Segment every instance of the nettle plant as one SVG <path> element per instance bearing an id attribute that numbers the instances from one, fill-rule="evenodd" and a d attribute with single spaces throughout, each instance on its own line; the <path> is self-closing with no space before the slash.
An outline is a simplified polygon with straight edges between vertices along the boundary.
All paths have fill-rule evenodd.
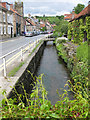
<path id="1" fill-rule="evenodd" d="M 71 87 L 70 88 L 67 92 L 64 88 L 64 92 L 61 96 L 58 91 L 57 89 L 57 93 L 59 96 L 60 101 L 57 101 L 55 105 L 52 105 L 50 101 L 48 100 L 47 96 L 47 92 L 44 87 L 42 79 L 43 75 L 43 74 L 37 77 L 33 77 L 33 73 L 32 76 L 35 80 L 32 92 L 30 96 L 30 98 L 28 98 L 28 93 L 27 95 L 25 88 L 24 90 L 24 85 L 22 84 L 23 91 L 24 91 L 24 95 L 18 94 L 15 88 L 14 88 L 16 93 L 18 97 L 19 102 L 18 104 L 14 104 L 18 101 L 17 100 L 16 98 L 12 99 L 7 99 L 6 95 L 5 97 L 5 92 L 4 90 L 3 94 L 5 98 L 6 99 L 3 99 L 0 105 L 1 110 L 0 111 L 1 118 L 9 119 L 9 118 L 13 120 L 13 119 L 32 118 L 40 119 L 45 118 L 52 119 L 52 120 L 56 118 L 57 119 L 65 118 L 72 119 L 72 120 L 78 118 L 87 118 L 88 114 L 89 104 L 87 99 L 84 99 L 79 90 L 78 88 L 78 91 L 77 89 L 79 85 L 73 86 L 73 84 L 69 81 L 68 80 L 65 86 L 69 85 L 67 84 L 69 83 Z M 69 100 L 68 95 L 68 91 L 70 91 L 74 92 L 76 99 L 72 100 Z M 22 99 L 24 98 L 25 99 L 27 104 L 24 103 Z M 80 89 L 84 89 L 81 87 L 80 87 Z M 78 84 L 80 84 L 79 82 Z M 76 93 L 76 89 L 77 91 Z"/>

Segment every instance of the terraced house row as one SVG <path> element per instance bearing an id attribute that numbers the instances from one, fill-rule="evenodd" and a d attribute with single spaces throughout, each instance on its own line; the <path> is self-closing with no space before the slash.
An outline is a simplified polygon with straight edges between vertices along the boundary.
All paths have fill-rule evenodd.
<path id="1" fill-rule="evenodd" d="M 24 32 L 25 28 L 25 22 L 23 10 L 23 2 L 17 3 L 19 2 L 15 2 L 14 6 L 13 4 L 9 4 L 8 2 L 0 2 L 0 39 L 10 38 L 11 37 L 15 37 L 22 34 Z"/>

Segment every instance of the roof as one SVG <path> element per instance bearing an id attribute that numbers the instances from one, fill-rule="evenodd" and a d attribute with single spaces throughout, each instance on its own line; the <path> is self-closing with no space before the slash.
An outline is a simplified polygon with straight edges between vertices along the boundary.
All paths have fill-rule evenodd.
<path id="1" fill-rule="evenodd" d="M 45 27 L 45 24 L 40 24 L 40 27 Z"/>
<path id="2" fill-rule="evenodd" d="M 0 1 L 0 5 L 1 7 L 6 9 L 5 5 L 3 5 Z"/>
<path id="3" fill-rule="evenodd" d="M 54 27 L 57 25 L 54 24 L 50 26 Z"/>
<path id="4" fill-rule="evenodd" d="M 12 11 L 22 17 L 24 16 L 21 15 L 16 11 L 11 8 L 11 12 Z"/>
<path id="5" fill-rule="evenodd" d="M 1 7 L 6 9 L 7 11 L 6 4 L 6 3 L 10 5 L 14 5 L 12 4 L 7 3 L 9 2 L 0 2 L 0 5 Z M 21 15 L 15 10 L 11 8 L 10 7 L 10 11 L 11 11 L 17 14 L 22 17 L 22 15 Z"/>
<path id="6" fill-rule="evenodd" d="M 65 14 L 66 17 L 64 17 L 64 20 L 68 20 L 66 19 L 70 20 L 72 19 L 73 15 L 74 15 L 75 18 L 76 16 L 78 15 L 74 13 L 75 14 L 69 14 Z"/>
<path id="7" fill-rule="evenodd" d="M 34 26 L 36 26 L 36 24 L 30 20 L 27 20 Z"/>
<path id="8" fill-rule="evenodd" d="M 35 23 L 28 19 L 26 19 L 31 25 L 36 26 L 36 24 Z"/>
<path id="9" fill-rule="evenodd" d="M 86 15 L 90 15 L 90 4 L 85 8 L 78 14 L 74 17 L 75 18 L 70 21 L 73 21 L 75 19 L 77 19 L 81 17 Z"/>

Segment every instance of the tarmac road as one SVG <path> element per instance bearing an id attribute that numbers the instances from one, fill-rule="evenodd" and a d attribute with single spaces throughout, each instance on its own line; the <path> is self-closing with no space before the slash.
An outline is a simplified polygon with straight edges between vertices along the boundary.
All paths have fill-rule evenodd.
<path id="1" fill-rule="evenodd" d="M 0 57 L 18 48 L 25 45 L 25 44 L 32 43 L 38 39 L 42 38 L 46 35 L 44 34 L 35 36 L 31 37 L 28 37 L 22 36 L 10 39 L 5 40 L 1 42 L 0 43 Z M 6 57 L 6 61 L 10 58 L 15 54 L 19 52 L 21 50 L 18 50 L 18 51 Z M 1 59 L 0 61 L 0 65 L 2 65 L 3 61 Z"/>
<path id="2" fill-rule="evenodd" d="M 46 35 L 37 35 L 39 36 L 27 37 L 23 36 L 15 38 L 10 39 L 12 40 L 3 41 L 5 42 L 0 42 L 0 57 L 18 48 L 24 45 L 29 43 L 30 41 L 31 43 L 34 42 L 36 40 L 41 38 L 45 36 Z"/>

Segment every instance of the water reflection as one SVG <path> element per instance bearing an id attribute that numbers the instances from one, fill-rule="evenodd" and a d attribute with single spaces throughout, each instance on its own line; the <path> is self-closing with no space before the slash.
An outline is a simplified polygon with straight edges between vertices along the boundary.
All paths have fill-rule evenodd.
<path id="1" fill-rule="evenodd" d="M 61 94 L 64 92 L 59 88 L 68 89 L 68 87 L 63 88 L 65 87 L 64 86 L 66 82 L 66 81 L 70 79 L 69 76 L 68 71 L 66 67 L 62 61 L 62 60 L 59 59 L 57 53 L 55 46 L 53 46 L 53 42 L 47 42 L 47 44 L 42 57 L 39 65 L 37 71 L 37 75 L 39 75 L 43 73 L 44 73 L 45 76 L 43 78 L 43 82 L 45 87 L 48 92 L 48 98 L 51 102 L 53 104 L 57 103 L 55 102 L 59 100 L 58 96 L 56 92 L 57 89 L 59 89 L 59 93 Z M 72 97 L 72 94 L 71 95 Z"/>

